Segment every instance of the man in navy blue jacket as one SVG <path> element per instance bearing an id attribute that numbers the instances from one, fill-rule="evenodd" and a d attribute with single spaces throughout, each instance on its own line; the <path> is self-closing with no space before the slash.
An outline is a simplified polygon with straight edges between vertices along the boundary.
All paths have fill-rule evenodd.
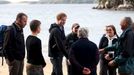
<path id="1" fill-rule="evenodd" d="M 88 74 L 92 75 L 96 75 L 96 70 L 99 59 L 98 53 L 98 49 L 95 43 L 94 43 L 89 40 L 88 39 L 88 33 L 87 29 L 83 28 L 80 28 L 78 31 L 78 35 L 79 39 L 71 46 L 70 54 L 69 55 L 69 59 L 71 63 L 72 67 L 72 75 L 90 75 Z"/>

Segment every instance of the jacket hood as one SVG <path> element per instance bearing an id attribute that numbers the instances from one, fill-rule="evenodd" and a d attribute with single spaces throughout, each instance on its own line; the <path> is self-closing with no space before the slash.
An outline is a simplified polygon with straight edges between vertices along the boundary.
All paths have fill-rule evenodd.
<path id="1" fill-rule="evenodd" d="M 52 29 L 58 27 L 59 29 L 59 26 L 55 23 L 51 24 L 51 25 L 49 29 L 49 31 L 50 33 Z"/>

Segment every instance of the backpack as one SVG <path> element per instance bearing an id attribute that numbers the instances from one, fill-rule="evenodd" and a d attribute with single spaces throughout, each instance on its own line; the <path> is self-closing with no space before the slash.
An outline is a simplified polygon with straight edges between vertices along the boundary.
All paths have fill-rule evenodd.
<path id="1" fill-rule="evenodd" d="M 3 48 L 4 38 L 5 31 L 7 30 L 7 26 L 5 25 L 1 25 L 0 28 L 0 57 L 4 56 L 3 52 Z"/>
<path id="2" fill-rule="evenodd" d="M 2 57 L 2 64 L 3 66 L 3 61 L 4 61 L 3 57 L 5 57 L 6 53 L 6 51 L 4 51 L 3 46 L 4 45 L 6 41 L 4 41 L 5 35 L 5 34 L 8 30 L 13 29 L 14 33 L 14 37 L 16 37 L 16 30 L 14 25 L 9 26 L 5 25 L 1 25 L 0 28 L 0 57 Z"/>

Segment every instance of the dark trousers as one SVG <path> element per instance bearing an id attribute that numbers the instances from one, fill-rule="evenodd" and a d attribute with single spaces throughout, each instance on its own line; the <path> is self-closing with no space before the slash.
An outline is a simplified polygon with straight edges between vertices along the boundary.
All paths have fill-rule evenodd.
<path id="1" fill-rule="evenodd" d="M 51 57 L 50 59 L 53 67 L 53 71 L 52 71 L 51 75 L 63 75 L 62 68 L 62 61 L 63 57 L 53 57 L 55 58 Z"/>
<path id="2" fill-rule="evenodd" d="M 101 59 L 100 62 L 100 71 L 99 75 L 116 75 L 116 68 L 114 67 L 108 66 L 108 62 L 105 60 Z"/>
<path id="3" fill-rule="evenodd" d="M 17 60 L 13 60 L 11 63 L 7 58 L 6 61 L 9 67 L 9 75 L 23 75 L 24 61 L 22 60 L 23 61 Z"/>

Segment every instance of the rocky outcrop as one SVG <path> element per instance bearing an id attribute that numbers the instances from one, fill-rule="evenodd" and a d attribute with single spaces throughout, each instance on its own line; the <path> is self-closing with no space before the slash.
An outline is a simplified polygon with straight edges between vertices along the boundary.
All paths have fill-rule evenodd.
<path id="1" fill-rule="evenodd" d="M 111 9 L 120 10 L 125 9 L 130 10 L 134 10 L 134 0 L 99 0 L 98 2 L 98 6 L 93 8 L 96 9 Z"/>
<path id="2" fill-rule="evenodd" d="M 134 8 L 134 4 L 133 6 L 134 0 L 125 0 L 123 1 L 124 3 L 120 5 L 119 5 L 117 9 L 120 10 L 124 9 L 133 10 Z"/>

